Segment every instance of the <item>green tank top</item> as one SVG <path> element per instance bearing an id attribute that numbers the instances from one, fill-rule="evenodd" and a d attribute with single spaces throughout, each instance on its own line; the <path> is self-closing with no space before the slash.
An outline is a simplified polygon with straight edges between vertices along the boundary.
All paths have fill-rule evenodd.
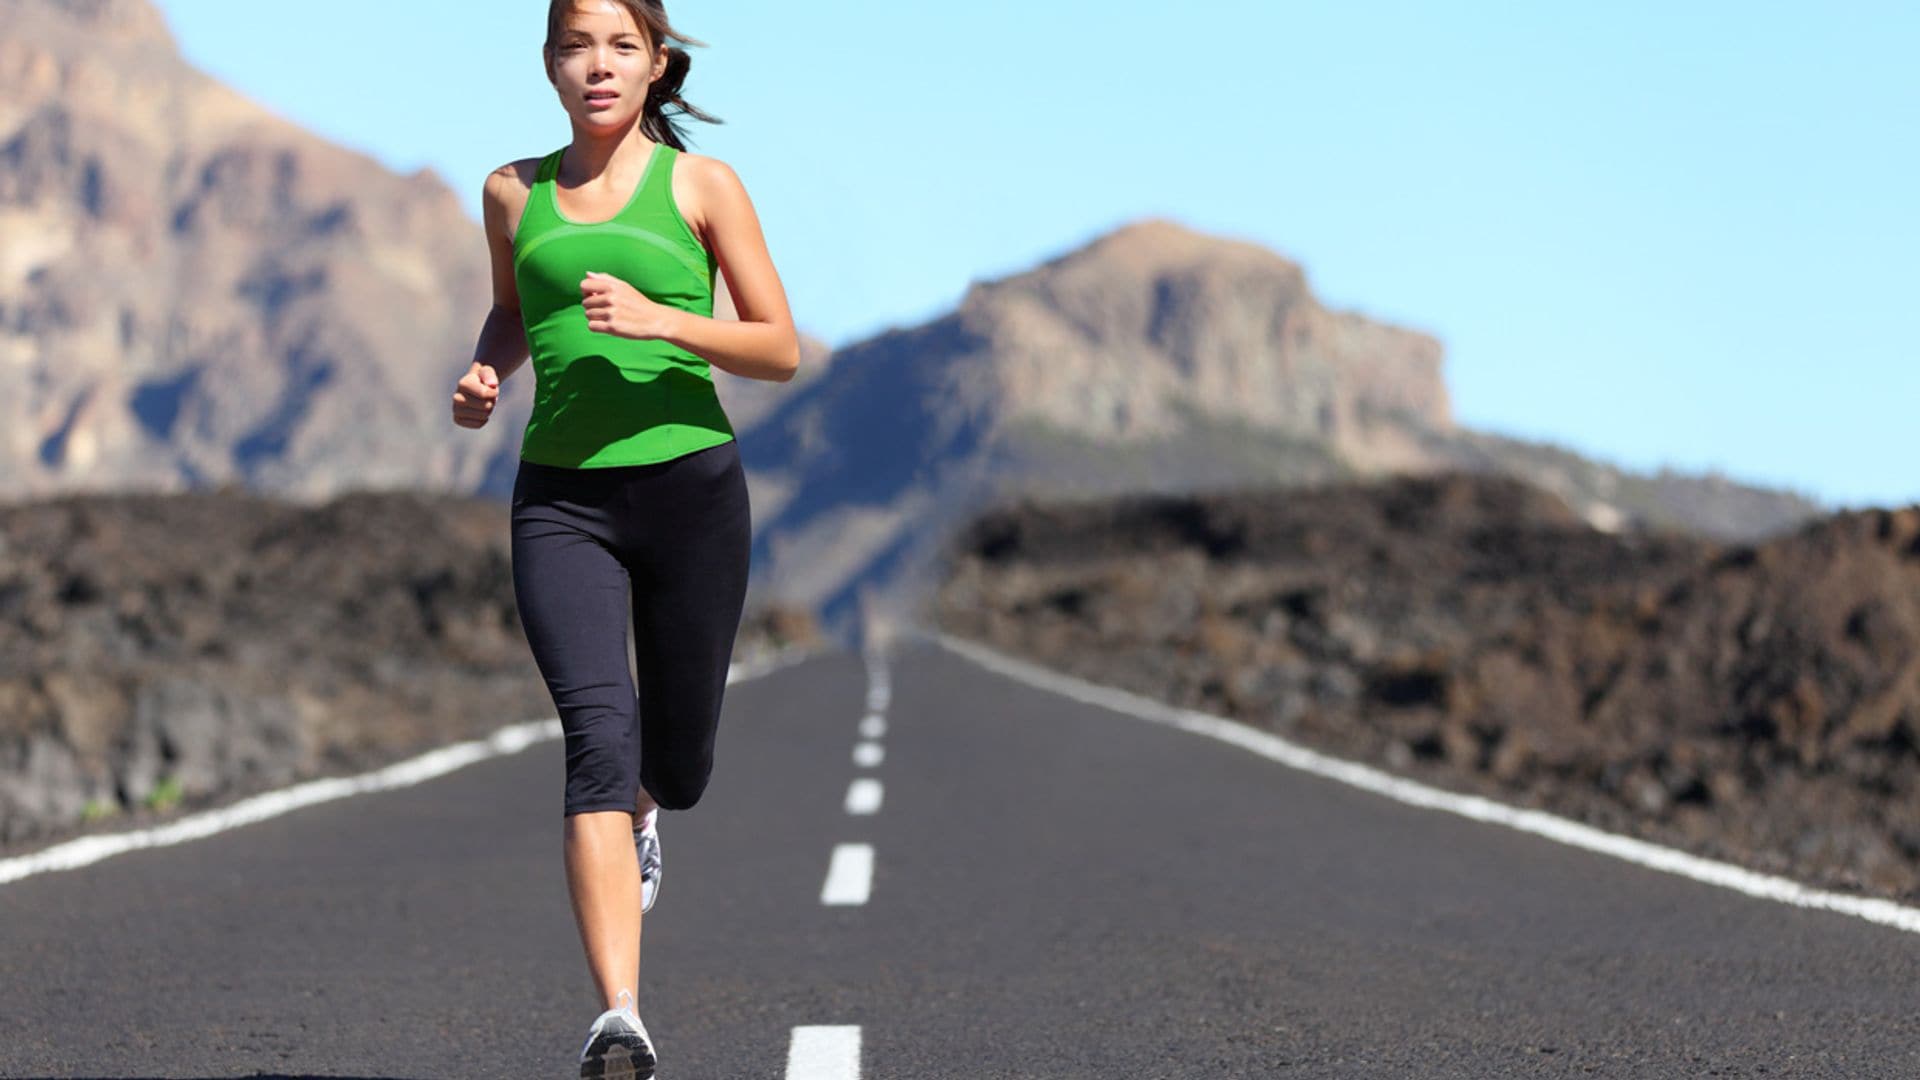
<path id="1" fill-rule="evenodd" d="M 522 438 L 521 459 L 541 464 L 588 468 L 660 462 L 728 441 L 735 434 L 718 398 L 706 359 L 660 339 L 641 341 L 590 331 L 582 305 L 581 281 L 590 270 L 623 279 L 652 301 L 711 317 L 715 263 L 679 214 L 670 190 L 676 149 L 656 142 L 628 204 L 606 222 L 584 223 L 563 217 L 553 193 L 562 150 L 543 158 L 513 240 L 515 278 L 535 382 L 534 405 Z"/>

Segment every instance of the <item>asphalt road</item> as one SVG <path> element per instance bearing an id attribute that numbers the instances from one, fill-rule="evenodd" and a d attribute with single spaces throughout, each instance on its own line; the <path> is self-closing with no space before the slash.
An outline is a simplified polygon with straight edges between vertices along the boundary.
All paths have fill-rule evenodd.
<path id="1" fill-rule="evenodd" d="M 858 1026 L 860 1075 L 869 1078 L 1084 1077 L 1920 1077 L 1919 937 L 1846 917 L 1756 900 L 1512 831 L 1396 804 L 1219 744 L 1035 689 L 916 638 L 875 671 L 891 689 L 879 738 L 863 738 L 870 673 L 859 654 L 830 653 L 728 689 L 715 779 L 699 807 L 662 816 L 666 881 L 645 929 L 640 1008 L 661 1051 L 661 1079 L 786 1077 L 795 1027 Z M 569 1077 L 586 1025 L 598 1011 L 569 910 L 560 863 L 560 744 L 550 740 L 413 787 L 321 804 L 223 834 L 0 885 L 0 1077 Z M 824 905 L 821 892 L 836 845 L 871 844 L 870 899 Z M 851 780 L 882 782 L 879 811 L 855 816 L 844 805 Z M 880 744 L 883 761 L 855 764 L 860 742 Z"/>

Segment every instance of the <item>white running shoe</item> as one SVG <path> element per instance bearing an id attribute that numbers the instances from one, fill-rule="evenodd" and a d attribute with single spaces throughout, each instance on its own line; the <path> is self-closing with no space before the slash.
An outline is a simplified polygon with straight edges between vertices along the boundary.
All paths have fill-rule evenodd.
<path id="1" fill-rule="evenodd" d="M 658 808 L 656 807 L 637 823 L 634 829 L 634 838 L 641 873 L 642 905 L 643 913 L 650 911 L 657 897 L 662 874 L 661 848 L 657 826 Z"/>
<path id="2" fill-rule="evenodd" d="M 606 1010 L 593 1021 L 579 1059 L 581 1080 L 650 1080 L 655 1076 L 656 1056 L 652 1043 L 633 1005 L 632 994 L 623 988 L 618 995 L 624 1001 L 618 1007 Z"/>

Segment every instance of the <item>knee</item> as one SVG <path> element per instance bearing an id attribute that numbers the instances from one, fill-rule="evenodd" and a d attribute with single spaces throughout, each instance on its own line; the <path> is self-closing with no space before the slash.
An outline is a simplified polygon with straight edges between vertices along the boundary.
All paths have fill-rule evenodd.
<path id="1" fill-rule="evenodd" d="M 647 792 L 661 808 L 668 810 L 683 810 L 691 808 L 699 801 L 707 785 L 707 774 L 701 773 L 662 779 L 653 779 L 645 785 Z"/>

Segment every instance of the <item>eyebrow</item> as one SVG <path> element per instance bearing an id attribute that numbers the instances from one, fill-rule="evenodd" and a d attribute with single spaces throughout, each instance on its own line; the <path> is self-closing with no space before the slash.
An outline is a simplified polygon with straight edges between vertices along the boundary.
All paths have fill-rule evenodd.
<path id="1" fill-rule="evenodd" d="M 587 31 L 570 28 L 563 31 L 562 38 L 581 37 L 591 39 L 592 35 Z M 613 35 L 613 40 L 631 38 L 637 40 L 644 40 L 637 32 L 623 31 Z"/>

